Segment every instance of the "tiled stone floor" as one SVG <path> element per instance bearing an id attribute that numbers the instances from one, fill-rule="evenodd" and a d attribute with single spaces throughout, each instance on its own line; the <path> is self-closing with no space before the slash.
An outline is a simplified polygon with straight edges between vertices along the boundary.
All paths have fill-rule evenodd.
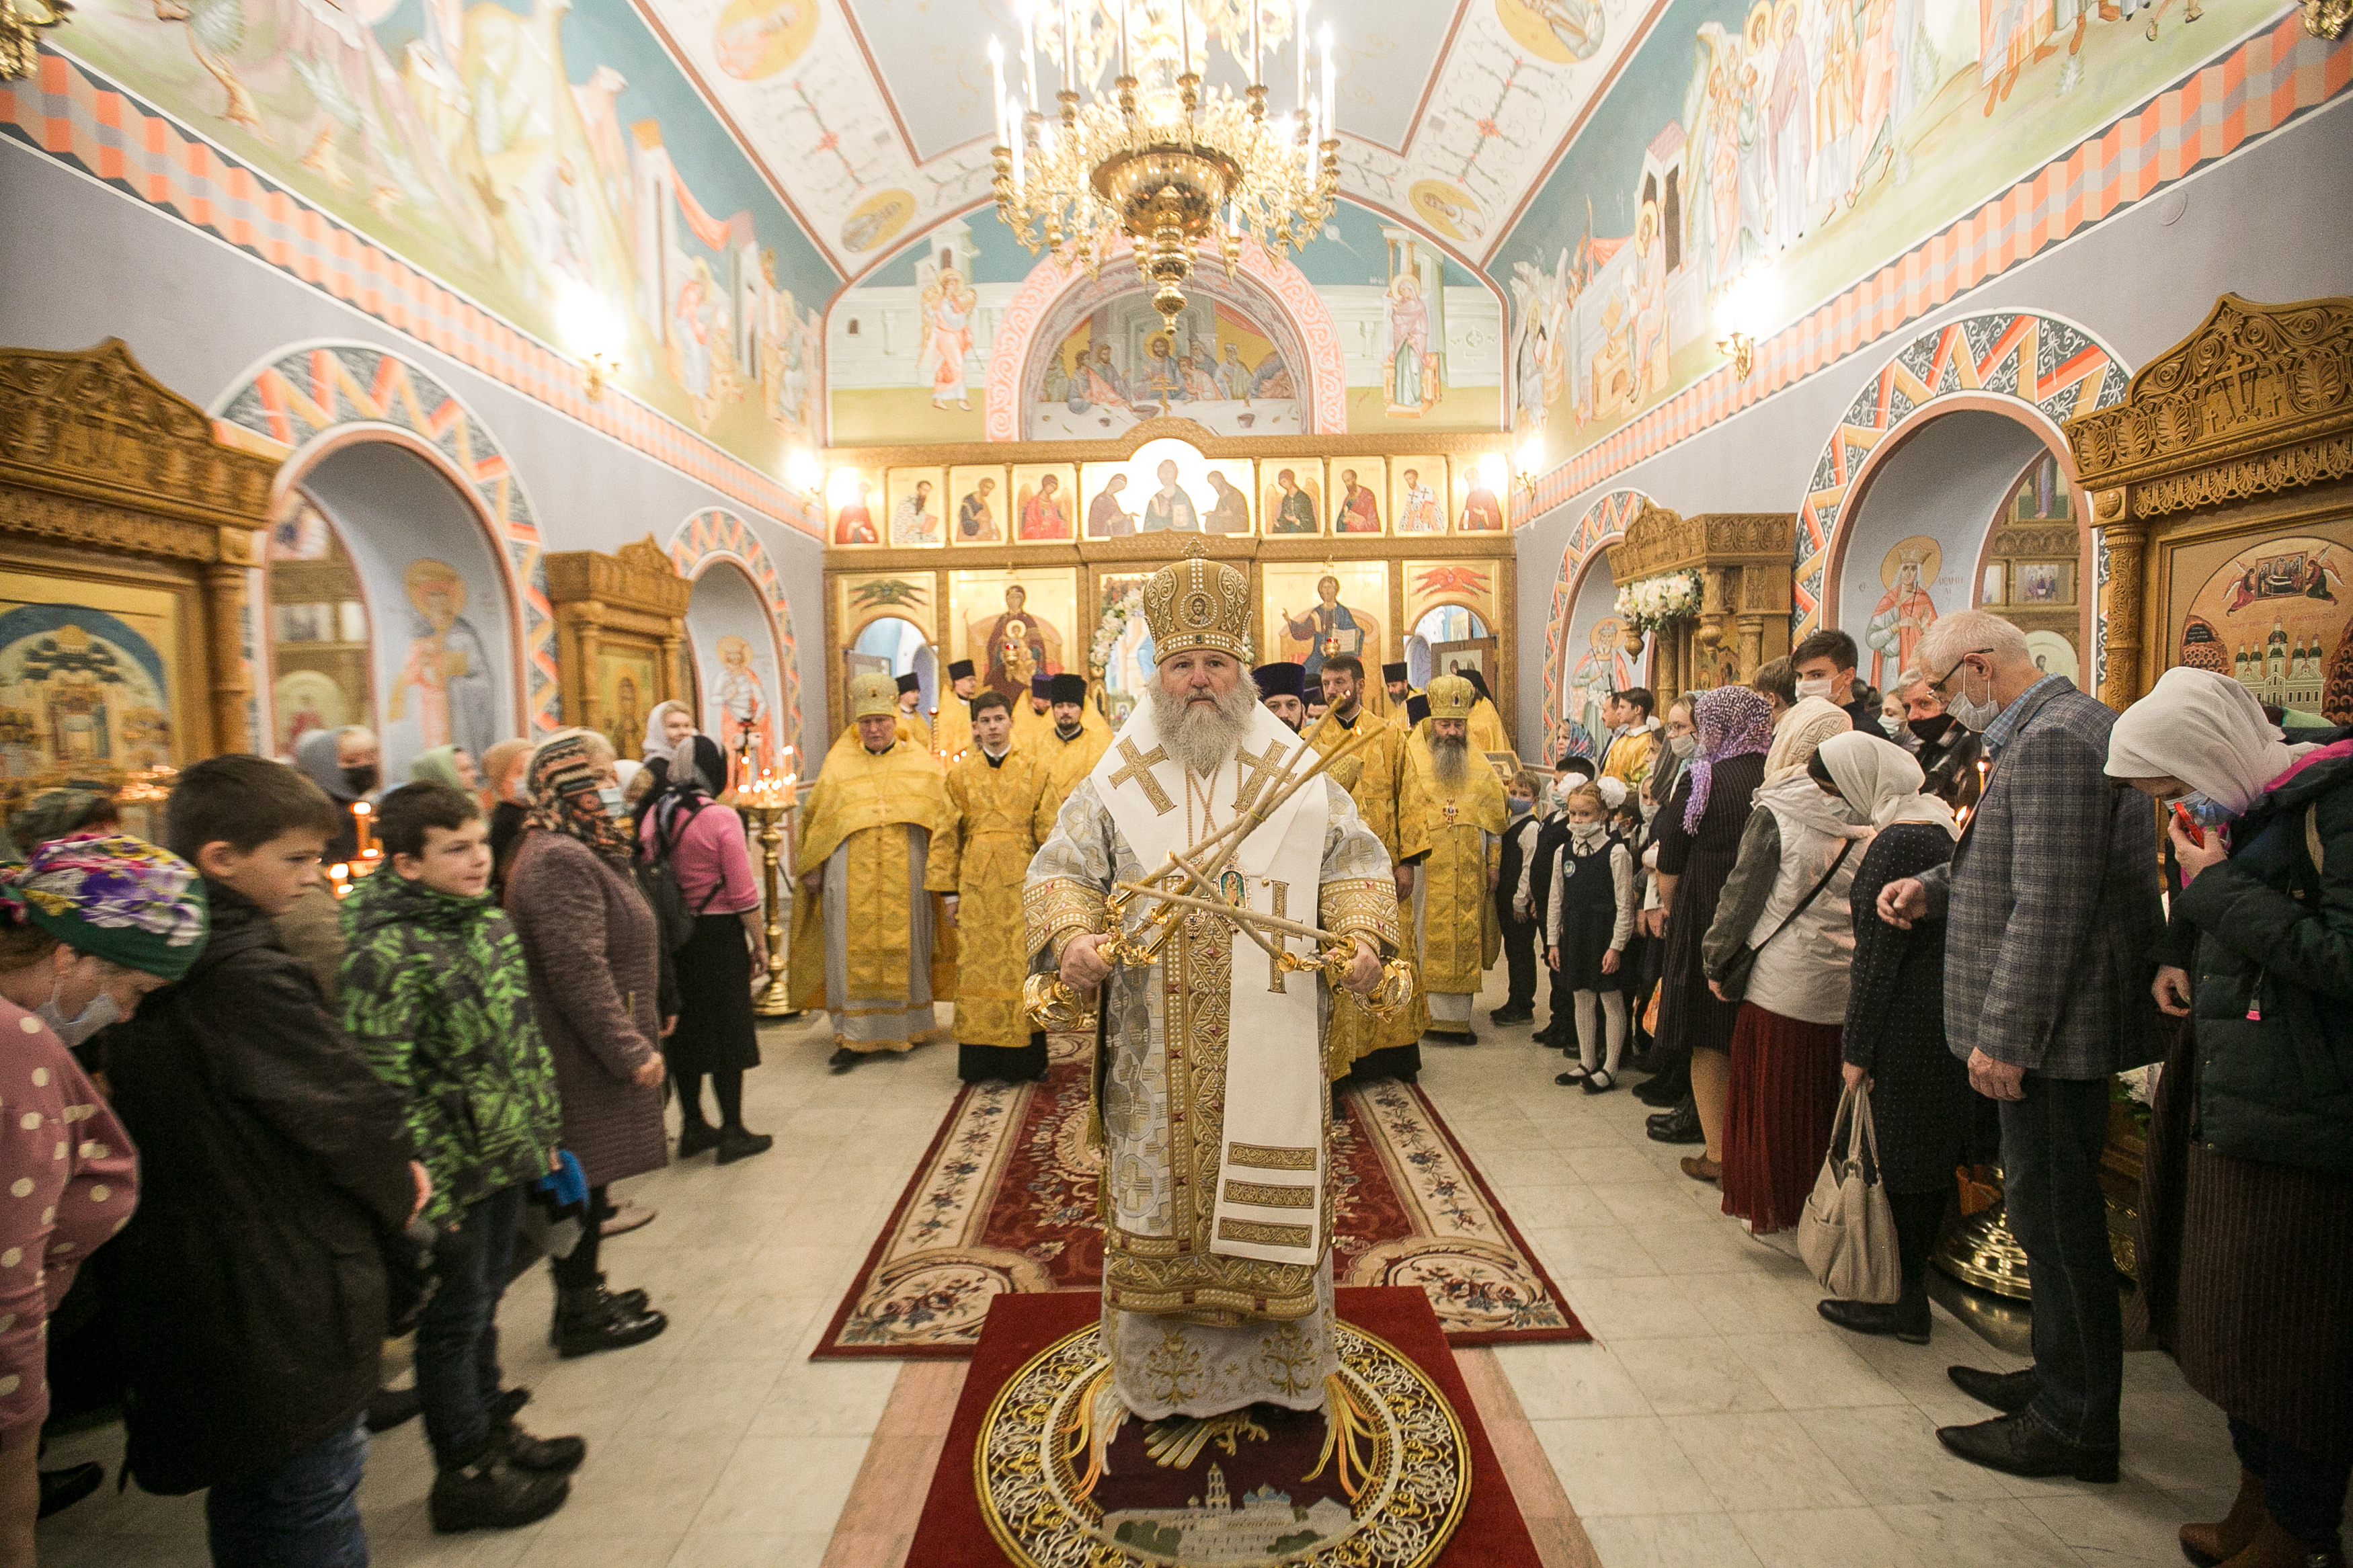
<path id="1" fill-rule="evenodd" d="M 1551 1084 L 1560 1058 L 1530 1045 L 1527 1027 L 1486 1029 L 1475 1048 L 1427 1048 L 1423 1084 L 1528 1236 L 1598 1342 L 1502 1348 L 1496 1354 L 1607 1567 L 1957 1568 L 2178 1563 L 2175 1526 L 2225 1510 L 2237 1476 L 2221 1417 L 2155 1352 L 2127 1356 L 2123 1484 L 2013 1481 L 1948 1458 L 1932 1427 L 1984 1415 L 1945 1380 L 1948 1362 L 2016 1366 L 1938 1310 L 1936 1342 L 1921 1348 L 1843 1335 L 1814 1314 L 1818 1292 L 1784 1237 L 1751 1240 L 1641 1128 L 1645 1109 L 1626 1092 L 1591 1098 Z M 606 1249 L 614 1285 L 646 1287 L 673 1321 L 664 1337 L 628 1351 L 563 1363 L 544 1343 L 549 1293 L 541 1270 L 511 1292 L 503 1315 L 509 1377 L 536 1391 L 525 1421 L 538 1432 L 585 1434 L 592 1452 L 563 1511 L 525 1531 L 437 1539 L 425 1518 L 430 1466 L 416 1423 L 375 1441 L 363 1496 L 376 1563 L 503 1568 L 814 1568 L 821 1560 L 901 1366 L 891 1361 L 812 1363 L 805 1360 L 954 1094 L 955 1051 L 938 1047 L 831 1076 L 818 1027 L 796 1024 L 768 1033 L 765 1066 L 747 1079 L 747 1119 L 778 1137 L 770 1154 L 722 1170 L 704 1158 L 630 1184 L 661 1217 Z M 177 1568 L 206 1563 L 200 1501 L 118 1492 L 108 1488 L 43 1528 L 42 1561 L 55 1568 Z M 118 1458 L 120 1432 L 109 1427 L 60 1442 L 46 1462 Z"/>

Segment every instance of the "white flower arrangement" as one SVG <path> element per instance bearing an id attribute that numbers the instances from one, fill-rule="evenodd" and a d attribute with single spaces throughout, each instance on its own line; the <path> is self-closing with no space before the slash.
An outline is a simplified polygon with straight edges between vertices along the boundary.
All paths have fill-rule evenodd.
<path id="1" fill-rule="evenodd" d="M 1113 653 L 1124 636 L 1130 620 L 1142 613 L 1143 592 L 1140 586 L 1132 589 L 1105 609 L 1093 637 L 1090 655 L 1090 672 L 1093 681 L 1102 682 Z"/>
<path id="2" fill-rule="evenodd" d="M 1675 621 L 1691 618 L 1699 613 L 1704 591 L 1700 571 L 1694 569 L 1641 579 L 1622 585 L 1616 594 L 1615 609 L 1620 617 L 1646 631 Z"/>

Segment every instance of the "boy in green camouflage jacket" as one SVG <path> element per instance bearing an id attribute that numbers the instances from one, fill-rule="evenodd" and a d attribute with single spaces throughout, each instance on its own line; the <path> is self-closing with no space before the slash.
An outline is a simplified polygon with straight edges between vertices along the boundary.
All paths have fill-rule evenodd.
<path id="1" fill-rule="evenodd" d="M 435 1189 L 422 1216 L 440 1234 L 435 1255 L 440 1286 L 423 1310 L 415 1337 L 417 1384 L 427 1436 L 438 1466 L 429 1508 L 436 1531 L 520 1527 L 552 1513 L 568 1496 L 569 1474 L 586 1457 L 581 1438 L 532 1438 L 512 1422 L 523 1393 L 501 1390 L 495 1321 L 527 1188 L 553 1167 L 561 1122 L 554 1069 L 534 1018 L 519 939 L 505 915 L 486 895 L 491 858 L 480 814 L 470 795 L 442 784 L 417 784 L 390 792 L 377 808 L 378 835 L 386 860 L 345 900 L 342 996 L 345 1026 L 381 1079 L 406 1095 L 412 1138 Z"/>

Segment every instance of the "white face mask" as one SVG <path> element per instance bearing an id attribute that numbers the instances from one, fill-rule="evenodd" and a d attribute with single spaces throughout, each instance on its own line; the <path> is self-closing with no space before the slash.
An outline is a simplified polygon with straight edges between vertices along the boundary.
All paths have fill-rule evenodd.
<path id="1" fill-rule="evenodd" d="M 1829 699 L 1834 683 L 1831 678 L 1813 678 L 1797 680 L 1796 692 L 1800 700 L 1810 698 Z"/>
<path id="2" fill-rule="evenodd" d="M 1598 821 L 1588 823 L 1569 823 L 1569 829 L 1572 839 L 1579 847 L 1589 849 L 1605 833 L 1608 825 L 1604 822 Z"/>
<path id="3" fill-rule="evenodd" d="M 1670 749 L 1676 757 L 1687 760 L 1694 754 L 1696 748 L 1696 736 L 1692 734 L 1672 736 L 1669 741 Z"/>
<path id="4" fill-rule="evenodd" d="M 81 1014 L 70 1020 L 65 1017 L 57 1001 L 58 981 L 53 979 L 52 998 L 36 1011 L 36 1016 L 69 1048 L 121 1018 L 121 1015 L 111 994 L 101 989 Z"/>
<path id="5" fill-rule="evenodd" d="M 617 786 L 607 786 L 599 789 L 596 793 L 607 816 L 617 818 L 623 815 L 625 808 L 625 792 Z"/>
<path id="6" fill-rule="evenodd" d="M 1947 700 L 1946 713 L 1956 722 L 1972 731 L 1981 733 L 1998 718 L 2001 710 L 2000 706 L 1992 700 L 1989 677 L 1986 699 L 1980 700 L 1968 696 L 1969 677 L 1977 672 L 1965 663 L 1956 678 L 1959 686 Z"/>

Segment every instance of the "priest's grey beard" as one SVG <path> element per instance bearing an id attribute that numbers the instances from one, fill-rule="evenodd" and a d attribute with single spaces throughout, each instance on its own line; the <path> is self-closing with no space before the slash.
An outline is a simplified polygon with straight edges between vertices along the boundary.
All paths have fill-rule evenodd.
<path id="1" fill-rule="evenodd" d="M 1468 738 L 1452 738 L 1433 733 L 1429 739 L 1434 776 L 1441 787 L 1451 792 L 1461 789 L 1468 776 Z"/>
<path id="2" fill-rule="evenodd" d="M 1255 687 L 1245 679 L 1217 698 L 1215 708 L 1193 705 L 1189 689 L 1173 695 L 1156 679 L 1149 688 L 1156 727 L 1174 757 L 1193 773 L 1206 777 L 1224 763 L 1247 736 L 1259 703 Z"/>

